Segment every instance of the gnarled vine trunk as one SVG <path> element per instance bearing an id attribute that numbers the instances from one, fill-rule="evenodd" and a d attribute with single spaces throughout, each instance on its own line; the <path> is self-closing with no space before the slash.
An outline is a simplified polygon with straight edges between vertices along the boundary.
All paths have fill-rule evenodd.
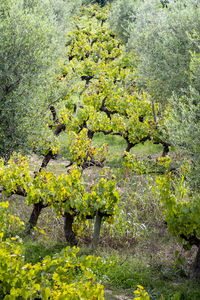
<path id="1" fill-rule="evenodd" d="M 181 234 L 180 237 L 187 241 L 192 247 L 193 245 L 197 246 L 198 249 L 193 266 L 193 277 L 197 279 L 200 279 L 200 240 L 196 235 L 195 233 L 194 235 L 189 237 L 185 236 L 185 234 Z"/>
<path id="2" fill-rule="evenodd" d="M 199 245 L 198 249 L 194 263 L 193 268 L 194 276 L 196 279 L 200 279 L 200 247 Z"/>
<path id="3" fill-rule="evenodd" d="M 30 234 L 31 231 L 37 224 L 38 219 L 42 209 L 45 207 L 42 202 L 41 200 L 40 202 L 39 202 L 35 204 L 34 205 L 31 215 L 29 220 L 28 225 L 27 233 Z"/>
<path id="4" fill-rule="evenodd" d="M 99 242 L 100 234 L 102 219 L 103 215 L 98 212 L 96 213 L 95 224 L 93 237 L 92 244 L 92 248 L 95 249 L 97 248 Z"/>
<path id="5" fill-rule="evenodd" d="M 162 144 L 164 149 L 163 150 L 162 157 L 168 156 L 167 155 L 169 152 L 169 144 L 164 142 Z"/>
<path id="6" fill-rule="evenodd" d="M 78 241 L 75 233 L 74 233 L 72 228 L 75 215 L 65 212 L 64 217 L 64 230 L 66 241 L 70 243 L 72 246 L 77 245 Z"/>

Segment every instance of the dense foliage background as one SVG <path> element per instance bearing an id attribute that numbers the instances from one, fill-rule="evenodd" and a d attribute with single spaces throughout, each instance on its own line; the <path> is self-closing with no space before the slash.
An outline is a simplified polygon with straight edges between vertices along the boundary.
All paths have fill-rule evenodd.
<path id="1" fill-rule="evenodd" d="M 200 275 L 200 223 L 199 219 L 200 151 L 200 1 L 196 0 L 111 0 L 75 0 L 1 0 L 0 5 L 0 239 L 0 299 L 119 299 L 114 295 L 126 293 L 130 299 L 200 299 L 198 282 Z"/>

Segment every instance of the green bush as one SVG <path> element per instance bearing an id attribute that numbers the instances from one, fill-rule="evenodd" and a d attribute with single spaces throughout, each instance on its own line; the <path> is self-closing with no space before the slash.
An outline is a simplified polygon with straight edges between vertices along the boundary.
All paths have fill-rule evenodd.
<path id="1" fill-rule="evenodd" d="M 17 236 L 12 236 L 18 232 L 16 230 L 23 231 L 23 222 L 8 212 L 8 202 L 1 202 L 0 205 L 0 299 L 41 299 L 97 299 L 104 299 L 104 291 L 103 286 L 98 283 L 94 272 L 96 268 L 100 269 L 105 263 L 99 258 L 92 256 L 78 256 L 79 248 L 72 248 L 68 247 L 53 257 L 47 256 L 40 262 L 33 264 L 25 262 L 25 259 L 22 240 Z"/>

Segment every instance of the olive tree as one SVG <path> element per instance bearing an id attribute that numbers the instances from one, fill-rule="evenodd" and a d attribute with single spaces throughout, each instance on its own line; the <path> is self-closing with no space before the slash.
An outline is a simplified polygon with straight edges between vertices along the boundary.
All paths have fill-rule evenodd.
<path id="1" fill-rule="evenodd" d="M 128 39 L 130 36 L 129 24 L 132 24 L 136 22 L 136 18 L 137 12 L 142 4 L 144 0 L 116 0 L 112 5 L 112 11 L 110 15 L 109 22 L 111 26 L 111 27 L 121 39 L 124 43 L 127 43 Z"/>
<path id="2" fill-rule="evenodd" d="M 9 156 L 11 152 L 29 147 L 29 141 L 31 136 L 40 131 L 49 104 L 57 98 L 59 92 L 55 89 L 56 81 L 56 72 L 59 58 L 61 59 L 65 42 L 62 28 L 64 28 L 60 21 L 59 8 L 57 15 L 55 12 L 55 4 L 52 0 L 38 1 L 20 0 L 16 1 L 12 0 L 4 0 L 0 2 L 0 156 Z M 65 24 L 65 31 L 69 26 L 70 14 L 72 11 L 72 6 L 65 9 L 66 14 L 65 21 L 68 16 L 68 23 Z M 61 4 L 68 4 L 64 1 L 57 1 Z"/>
<path id="3" fill-rule="evenodd" d="M 153 98 L 163 104 L 175 93 L 178 95 L 183 95 L 185 91 L 189 86 L 189 67 L 191 59 L 190 51 L 198 50 L 194 42 L 188 37 L 194 30 L 199 34 L 200 22 L 200 2 L 195 0 L 183 1 L 170 1 L 165 8 L 158 0 L 144 1 L 144 4 L 140 6 L 136 15 L 136 21 L 129 26 L 130 36 L 127 47 L 133 51 L 138 60 L 136 68 L 136 72 L 138 76 L 138 81 L 141 86 L 146 88 Z"/>
<path id="4" fill-rule="evenodd" d="M 84 5 L 93 4 L 98 4 L 102 7 L 103 7 L 107 4 L 111 2 L 113 2 L 113 0 L 82 0 L 82 4 Z"/>
<path id="5" fill-rule="evenodd" d="M 199 78 L 200 62 L 200 53 L 193 53 L 190 66 L 190 88 L 186 92 L 184 96 L 180 97 L 173 97 L 171 100 L 171 104 L 172 108 L 170 114 L 170 119 L 166 122 L 169 132 L 170 139 L 172 144 L 174 145 L 188 157 L 191 163 L 191 168 L 190 172 L 187 177 L 188 180 L 193 192 L 195 193 L 199 193 L 200 187 L 200 121 L 200 82 Z"/>

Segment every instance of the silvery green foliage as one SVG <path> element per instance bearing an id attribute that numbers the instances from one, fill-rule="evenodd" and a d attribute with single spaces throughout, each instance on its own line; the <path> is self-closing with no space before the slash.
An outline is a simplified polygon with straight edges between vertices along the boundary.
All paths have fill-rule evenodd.
<path id="1" fill-rule="evenodd" d="M 192 42 L 196 46 L 197 50 L 196 52 L 189 52 L 191 53 L 190 72 L 190 86 L 197 91 L 200 92 L 200 75 L 199 77 L 200 71 L 200 34 L 196 33 L 198 32 L 194 32 L 189 36 Z"/>
<path id="2" fill-rule="evenodd" d="M 128 48 L 133 50 L 138 60 L 137 68 L 138 82 L 141 87 L 145 87 L 155 100 L 164 104 L 173 93 L 180 95 L 189 87 L 189 76 L 188 74 L 190 61 L 190 51 L 196 50 L 196 46 L 191 40 L 188 35 L 194 31 L 200 32 L 200 5 L 198 0 L 184 0 L 170 1 L 167 8 L 163 8 L 159 0 L 153 0 L 151 1 L 145 0 L 143 5 L 140 5 L 136 15 L 136 21 L 129 26 L 130 36 L 128 43 Z"/>
<path id="3" fill-rule="evenodd" d="M 183 151 L 183 153 L 187 155 L 192 163 L 191 173 L 189 179 L 192 187 L 199 191 L 200 187 L 200 79 L 199 75 L 200 67 L 200 53 L 191 53 L 192 56 L 190 66 L 190 87 L 185 95 L 180 98 L 174 97 L 171 101 L 172 108 L 170 115 L 170 119 L 166 121 L 167 129 L 168 127 L 171 143 Z M 195 42 L 200 45 L 200 34 Z"/>
<path id="4" fill-rule="evenodd" d="M 82 0 L 82 5 L 83 5 L 98 4 L 102 7 L 111 2 L 113 2 L 113 0 Z"/>
<path id="5" fill-rule="evenodd" d="M 144 0 L 118 0 L 114 2 L 112 6 L 112 10 L 111 14 L 109 18 L 109 22 L 112 28 L 122 40 L 125 44 L 127 42 L 130 35 L 129 26 L 129 25 L 134 23 L 136 22 L 136 18 L 137 12 L 142 4 Z"/>
<path id="6" fill-rule="evenodd" d="M 49 0 L 51 6 L 56 17 L 56 20 L 63 30 L 67 30 L 69 28 L 69 24 L 71 17 L 72 16 L 76 14 L 77 12 L 82 3 L 82 1 L 80 0 L 72 1 L 74 0 Z"/>
<path id="7" fill-rule="evenodd" d="M 188 177 L 191 186 L 195 191 L 200 189 L 200 95 L 198 91 L 191 90 L 189 96 L 183 96 L 180 98 L 176 98 L 172 100 L 172 107 L 171 116 L 170 120 L 166 120 L 166 125 L 168 129 L 171 143 L 177 147 L 177 149 L 187 155 L 192 164 L 191 167 L 191 172 Z"/>
<path id="8" fill-rule="evenodd" d="M 65 43 L 63 33 L 59 31 L 61 26 L 57 19 L 54 9 L 49 0 L 36 0 L 38 1 L 24 0 L 4 0 L 0 2 L 0 155 L 8 155 L 14 150 L 19 150 L 29 147 L 28 142 L 28 137 L 35 135 L 39 132 L 41 127 L 47 114 L 49 103 L 55 101 L 59 93 L 56 89 L 56 76 L 58 61 L 63 53 Z"/>

